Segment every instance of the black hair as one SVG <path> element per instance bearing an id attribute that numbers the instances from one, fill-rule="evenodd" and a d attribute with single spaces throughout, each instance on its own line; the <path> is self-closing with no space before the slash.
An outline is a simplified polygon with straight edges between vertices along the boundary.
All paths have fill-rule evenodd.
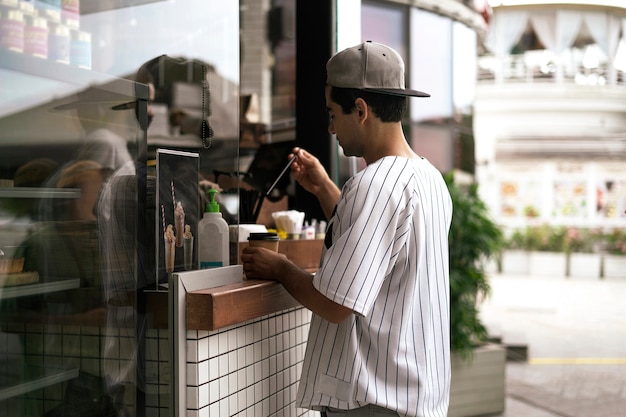
<path id="1" fill-rule="evenodd" d="M 373 92 L 359 89 L 347 88 L 343 88 L 331 86 L 330 96 L 334 102 L 340 105 L 344 114 L 350 114 L 355 108 L 355 100 L 360 97 L 369 105 L 374 113 L 384 122 L 400 122 L 408 107 L 408 101 L 406 96 L 392 95 Z"/>

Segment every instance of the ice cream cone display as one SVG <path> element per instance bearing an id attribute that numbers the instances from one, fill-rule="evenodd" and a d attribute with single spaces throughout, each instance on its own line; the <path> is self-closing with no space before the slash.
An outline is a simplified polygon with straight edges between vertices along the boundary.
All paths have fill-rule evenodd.
<path id="1" fill-rule="evenodd" d="M 175 256 L 175 237 L 173 229 L 173 225 L 169 224 L 166 229 L 164 237 L 165 253 L 165 266 L 166 272 L 170 273 L 174 271 Z"/>
<path id="2" fill-rule="evenodd" d="M 181 202 L 179 201 L 175 203 L 174 214 L 175 221 L 176 243 L 176 247 L 182 247 L 183 245 L 185 214 L 184 209 Z"/>
<path id="3" fill-rule="evenodd" d="M 191 233 L 191 229 L 190 225 L 185 225 L 185 230 L 183 238 L 184 258 L 184 266 L 185 270 L 189 270 L 193 269 L 193 234 Z"/>
<path id="4" fill-rule="evenodd" d="M 172 278 L 172 274 L 197 269 L 199 241 L 198 226 L 201 200 L 198 171 L 198 154 L 194 153 L 164 149 L 157 149 L 156 172 L 157 170 L 156 189 L 157 206 L 160 210 L 160 219 L 161 225 L 156 225 L 161 231 L 156 253 L 157 261 L 157 286 Z M 168 235 L 173 238 L 173 247 L 171 251 L 166 240 L 160 240 L 161 233 L 163 237 Z M 166 233 L 169 225 L 171 234 Z"/>
<path id="5" fill-rule="evenodd" d="M 194 238 L 190 224 L 185 224 L 186 215 L 185 210 L 184 201 L 176 199 L 174 185 L 174 181 L 170 181 L 173 207 L 172 211 L 168 211 L 169 204 L 161 204 L 161 214 L 164 233 L 164 260 L 165 272 L 169 273 L 184 269 L 185 270 L 192 270 L 194 267 L 193 261 L 194 255 Z M 165 224 L 173 219 L 173 224 Z"/>

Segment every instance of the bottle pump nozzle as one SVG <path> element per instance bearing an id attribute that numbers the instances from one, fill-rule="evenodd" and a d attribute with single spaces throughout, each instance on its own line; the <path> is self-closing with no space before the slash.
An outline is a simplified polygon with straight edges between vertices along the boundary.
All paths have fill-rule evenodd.
<path id="1" fill-rule="evenodd" d="M 209 201 L 206 205 L 206 212 L 220 212 L 219 208 L 219 204 L 215 199 L 215 194 L 219 191 L 215 189 L 208 189 L 207 193 L 209 197 Z"/>

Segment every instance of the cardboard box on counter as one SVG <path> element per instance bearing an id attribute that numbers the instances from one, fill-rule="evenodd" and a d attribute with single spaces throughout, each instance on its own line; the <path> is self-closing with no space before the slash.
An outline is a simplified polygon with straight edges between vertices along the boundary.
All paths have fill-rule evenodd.
<path id="1" fill-rule="evenodd" d="M 318 269 L 324 240 L 323 239 L 291 240 L 286 240 L 280 240 L 278 252 L 285 255 L 296 264 L 305 269 L 314 271 Z M 230 243 L 231 265 L 241 264 L 241 254 L 244 248 L 248 246 L 248 242 L 242 242 L 236 243 Z"/>

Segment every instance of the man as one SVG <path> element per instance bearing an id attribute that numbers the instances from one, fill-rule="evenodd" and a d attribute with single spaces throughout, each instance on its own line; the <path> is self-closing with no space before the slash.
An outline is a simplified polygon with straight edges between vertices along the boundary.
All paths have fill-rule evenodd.
<path id="1" fill-rule="evenodd" d="M 381 44 L 367 42 L 336 54 L 327 62 L 327 84 L 325 91 L 330 133 L 335 134 L 346 155 L 363 157 L 368 166 L 348 180 L 341 191 L 333 183 L 318 160 L 301 148 L 293 149 L 297 158 L 292 167 L 295 178 L 304 188 L 317 196 L 329 222 L 320 268 L 314 276 L 302 270 L 282 255 L 258 248 L 247 248 L 242 253 L 243 268 L 248 278 L 278 280 L 299 302 L 313 313 L 297 399 L 298 406 L 322 411 L 325 416 L 447 416 L 450 378 L 448 236 L 452 213 L 451 199 L 441 173 L 413 151 L 404 138 L 401 121 L 407 105 L 407 96 L 428 97 L 425 93 L 404 88 L 404 62 L 393 49 Z"/>

